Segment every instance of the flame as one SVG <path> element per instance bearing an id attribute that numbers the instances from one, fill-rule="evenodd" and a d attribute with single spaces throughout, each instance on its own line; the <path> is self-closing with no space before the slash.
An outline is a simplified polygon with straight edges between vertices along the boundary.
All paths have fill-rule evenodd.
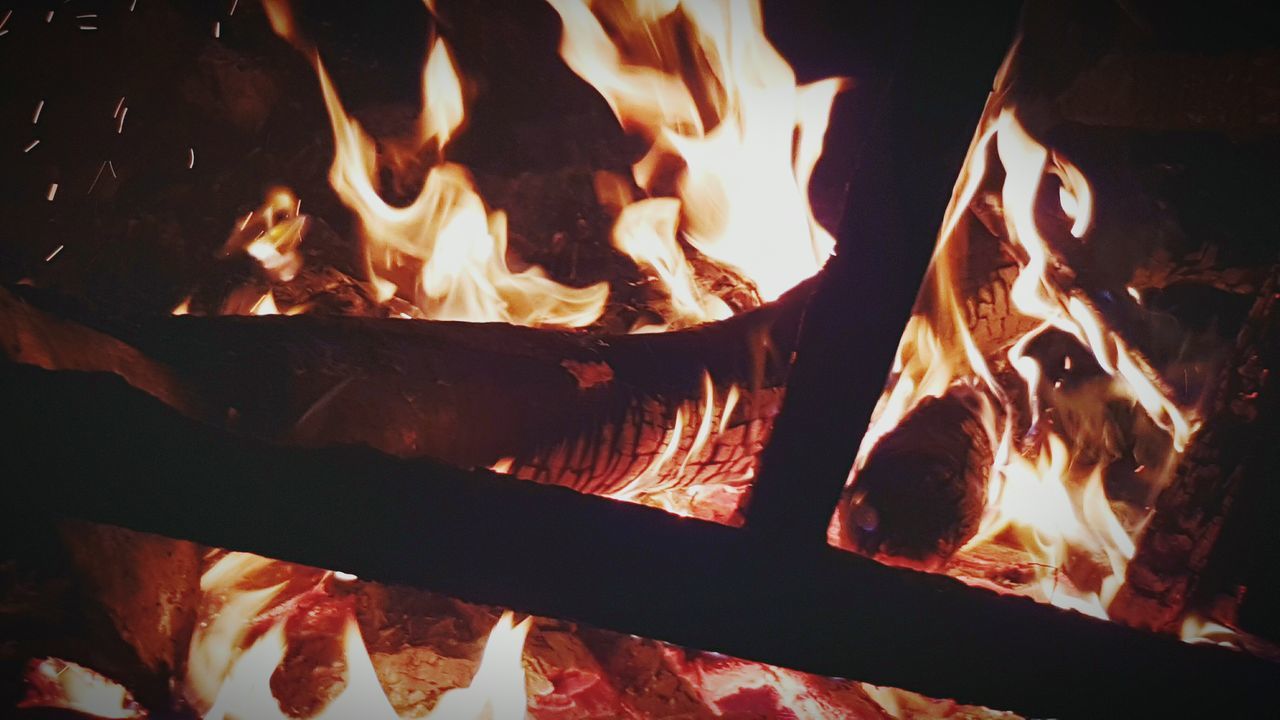
<path id="1" fill-rule="evenodd" d="M 1089 388 L 1098 404 L 1120 399 L 1140 408 L 1167 437 L 1170 468 L 1201 423 L 1193 409 L 1180 407 L 1148 361 L 1113 330 L 1081 289 L 1072 286 L 1043 229 L 1049 221 L 1036 211 L 1043 184 L 1052 177 L 1058 185 L 1058 199 L 1071 237 L 1088 243 L 1095 205 L 1092 189 L 1080 168 L 1032 138 L 1010 106 L 994 111 L 977 132 L 942 226 L 927 288 L 905 330 L 887 386 L 878 403 L 851 474 L 851 483 L 880 438 L 894 429 L 921 400 L 942 395 L 959 382 L 984 389 L 988 404 L 981 416 L 996 449 L 982 522 L 962 552 L 990 544 L 1010 544 L 1025 551 L 1036 570 L 1035 594 L 1053 604 L 1104 618 L 1135 552 L 1134 539 L 1146 521 L 1141 507 L 1120 513 L 1107 495 L 1103 480 L 1108 460 L 1098 460 L 1084 434 L 1068 438 L 1053 422 L 1045 422 L 1045 402 L 1052 402 L 1050 376 L 1030 351 L 1033 341 L 1050 331 L 1063 332 L 1091 355 L 1109 381 Z M 963 250 L 961 222 L 986 178 L 992 147 L 1005 175 L 999 191 L 1005 237 L 1020 263 L 1009 290 L 1011 312 L 1025 317 L 1033 328 L 1010 342 L 1004 354 L 984 354 L 966 325 L 953 248 Z M 1017 391 L 996 379 L 993 365 L 1006 366 L 1023 386 Z M 1015 437 L 1015 427 L 1030 427 L 1025 437 Z M 1065 372 L 1072 368 L 1069 356 L 1063 362 Z"/>
<path id="2" fill-rule="evenodd" d="M 17 704 L 17 708 L 51 708 L 69 710 L 92 717 L 120 719 L 145 718 L 149 715 L 122 685 L 94 671 L 75 663 L 58 658 L 49 657 L 30 663 L 25 674 L 27 693 Z"/>
<path id="3" fill-rule="evenodd" d="M 613 229 L 614 244 L 642 267 L 655 273 L 670 295 L 674 321 L 692 324 L 729 317 L 733 311 L 718 297 L 697 287 L 692 269 L 676 238 L 676 231 L 680 210 L 680 201 L 670 198 L 649 198 L 624 207 Z"/>
<path id="4" fill-rule="evenodd" d="M 1235 649 L 1241 649 L 1243 642 L 1243 637 L 1231 628 L 1203 617 L 1196 613 L 1189 613 L 1185 618 L 1179 632 L 1180 638 L 1185 642 L 1192 644 L 1214 644 Z"/>
<path id="5" fill-rule="evenodd" d="M 223 255 L 229 255 L 236 250 L 242 250 L 257 260 L 273 279 L 283 282 L 292 281 L 302 266 L 302 259 L 298 249 L 308 224 L 308 218 L 300 213 L 301 201 L 287 188 L 278 187 L 270 190 L 263 204 L 256 210 L 247 214 L 232 232 L 223 248 Z"/>
<path id="6" fill-rule="evenodd" d="M 189 647 L 186 695 L 188 702 L 199 711 L 211 709 L 232 671 L 241 662 L 234 657 L 250 630 L 250 621 L 266 608 L 284 588 L 283 584 L 256 590 L 241 590 L 236 587 L 250 575 L 267 567 L 272 561 L 252 554 L 232 552 L 223 557 L 202 575 L 199 588 L 205 596 L 226 597 L 220 609 L 211 622 L 205 623 L 195 630 Z"/>
<path id="7" fill-rule="evenodd" d="M 694 509 L 703 495 L 734 486 L 744 486 L 751 476 L 735 477 L 717 476 L 714 489 L 698 481 L 690 464 L 704 460 L 713 452 L 719 438 L 725 434 L 741 396 L 740 388 L 733 383 L 721 394 L 709 372 L 703 371 L 701 397 L 679 405 L 666 428 L 659 453 L 624 487 L 606 495 L 614 499 L 654 506 L 682 516 L 697 515 Z"/>
<path id="8" fill-rule="evenodd" d="M 446 42 L 433 37 L 422 72 L 422 103 L 413 138 L 385 142 L 386 161 L 399 187 L 411 184 L 409 175 L 423 153 L 433 152 L 436 160 L 426 171 L 416 195 L 403 205 L 385 200 L 379 181 L 379 146 L 346 111 L 319 55 L 302 40 L 284 0 L 266 2 L 273 30 L 309 54 L 319 80 L 334 137 L 335 153 L 329 175 L 331 185 L 345 204 L 356 214 L 363 239 L 366 267 L 378 299 L 384 302 L 398 295 L 415 303 L 426 318 L 444 320 L 497 321 L 526 325 L 585 326 L 600 316 L 609 290 L 606 283 L 576 289 L 551 280 L 539 266 L 515 272 L 508 266 L 506 219 L 501 211 L 490 212 L 463 166 L 442 160 L 447 144 L 465 120 L 462 82 Z"/>
<path id="9" fill-rule="evenodd" d="M 819 158 L 832 104 L 842 82 L 833 78 L 798 87 L 792 69 L 765 38 L 759 2 L 676 1 L 608 4 L 589 0 L 548 0 L 563 22 L 561 55 L 570 68 L 602 94 L 625 129 L 638 133 L 651 143 L 648 154 L 632 167 L 636 183 L 652 196 L 670 195 L 675 202 L 619 218 L 618 244 L 642 264 L 656 269 L 659 263 L 680 264 L 676 231 L 701 253 L 753 282 L 764 300 L 771 300 L 819 270 L 834 248 L 834 238 L 816 222 L 808 201 L 808 182 Z M 699 307 L 678 271 L 658 270 L 682 310 Z"/>
<path id="10" fill-rule="evenodd" d="M 523 645 L 531 624 L 531 617 L 514 626 L 512 613 L 508 611 L 497 621 L 488 638 L 479 667 L 468 688 L 448 690 L 428 717 L 437 720 L 525 720 L 527 701 L 525 674 L 521 661 Z"/>
<path id="11" fill-rule="evenodd" d="M 278 619 L 246 649 L 241 650 L 260 614 L 277 600 L 288 581 L 266 588 L 246 589 L 252 578 L 291 567 L 284 564 L 247 553 L 228 552 L 202 575 L 200 585 L 204 598 L 222 602 L 213 621 L 200 625 L 192 639 L 186 686 L 188 702 L 207 720 L 229 720 L 239 718 L 290 720 L 272 693 L 271 678 L 289 650 L 285 620 Z M 445 692 L 428 718 L 439 720 L 525 720 L 527 703 L 525 670 L 522 665 L 523 644 L 533 619 L 514 624 L 512 612 L 504 613 L 489 634 L 479 666 L 469 686 Z M 382 688 L 354 615 L 348 611 L 342 630 L 342 653 L 346 685 L 314 717 L 318 720 L 345 720 L 358 717 L 373 720 L 399 720 L 397 713 Z M 341 573 L 324 573 L 322 578 L 339 577 Z"/>

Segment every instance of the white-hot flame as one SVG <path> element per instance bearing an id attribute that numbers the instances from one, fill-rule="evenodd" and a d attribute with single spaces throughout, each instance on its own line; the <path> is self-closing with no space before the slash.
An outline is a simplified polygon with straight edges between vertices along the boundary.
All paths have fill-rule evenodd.
<path id="1" fill-rule="evenodd" d="M 601 93 L 624 127 L 651 142 L 649 153 L 632 168 L 637 184 L 653 196 L 671 196 L 678 201 L 678 223 L 664 223 L 662 245 L 676 246 L 675 225 L 685 239 L 707 257 L 734 270 L 754 283 L 764 299 L 771 300 L 819 270 L 834 247 L 833 237 L 815 221 L 808 199 L 808 183 L 820 155 L 833 100 L 842 83 L 834 78 L 798 87 L 791 67 L 765 38 L 759 2 L 700 0 L 608 4 L 586 0 L 549 0 L 563 22 L 561 54 L 569 67 Z"/>
<path id="2" fill-rule="evenodd" d="M 416 304 L 425 318 L 445 320 L 497 321 L 523 325 L 585 326 L 600 316 L 609 290 L 605 282 L 578 289 L 554 281 L 538 266 L 515 272 L 508 266 L 506 216 L 488 209 L 464 167 L 442 160 L 446 147 L 465 119 L 463 84 L 446 42 L 433 37 L 422 72 L 422 103 L 413 138 L 385 142 L 385 162 L 380 164 L 378 145 L 346 111 L 318 53 L 301 38 L 285 0 L 268 0 L 266 7 L 274 31 L 310 54 L 318 77 L 333 132 L 335 153 L 328 178 L 340 198 L 357 215 L 369 277 L 379 302 L 397 295 Z M 403 205 L 386 200 L 378 176 L 384 165 L 394 172 L 398 185 L 422 181 L 416 195 Z M 421 178 L 407 177 L 424 153 L 436 157 Z"/>
<path id="3" fill-rule="evenodd" d="M 109 719 L 141 719 L 147 717 L 147 713 L 134 699 L 124 686 L 96 672 L 71 661 L 51 657 L 29 663 L 25 676 L 27 695 L 17 703 L 17 708 L 47 708 L 73 711 L 79 716 Z"/>
<path id="4" fill-rule="evenodd" d="M 279 594 L 284 584 L 265 589 L 245 590 L 239 586 L 256 573 L 283 565 L 246 553 L 229 553 L 207 570 L 201 580 L 201 591 L 223 602 L 214 620 L 201 627 L 193 638 L 187 680 L 188 700 L 205 720 L 290 720 L 271 691 L 271 678 L 285 658 L 289 648 L 285 620 L 278 620 L 246 649 L 240 650 L 257 617 Z M 437 720 L 526 720 L 526 679 L 522 661 L 523 645 L 532 619 L 515 624 L 509 611 L 498 620 L 488 638 L 476 672 L 469 686 L 444 692 L 427 718 Z M 312 717 L 322 720 L 400 720 L 396 711 L 384 691 L 353 615 L 348 614 L 343 626 L 341 649 L 346 681 L 337 695 Z"/>
<path id="5" fill-rule="evenodd" d="M 585 288 L 568 287 L 548 278 L 538 266 L 514 273 L 507 264 L 506 216 L 500 212 L 490 213 L 474 187 L 468 172 L 457 164 L 441 162 L 430 168 L 416 197 L 406 206 L 394 206 L 380 195 L 376 182 L 378 168 L 375 144 L 344 109 L 329 76 L 317 56 L 315 63 L 334 133 L 335 155 L 329 178 L 337 194 L 357 215 L 364 240 L 369 273 L 381 301 L 400 293 L 413 301 L 428 318 L 446 320 L 499 321 L 525 325 L 584 326 L 600 316 L 609 290 L 604 282 Z M 460 100 L 456 74 L 442 40 L 436 40 L 424 73 L 425 98 L 420 126 L 441 148 L 462 117 L 461 107 L 454 109 L 434 93 L 437 78 L 448 77 L 447 96 Z"/>

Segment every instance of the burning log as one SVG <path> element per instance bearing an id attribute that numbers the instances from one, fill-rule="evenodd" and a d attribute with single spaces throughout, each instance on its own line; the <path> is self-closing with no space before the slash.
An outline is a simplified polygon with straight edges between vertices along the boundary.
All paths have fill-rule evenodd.
<path id="1" fill-rule="evenodd" d="M 1205 568 L 1244 475 L 1254 463 L 1272 428 L 1262 418 L 1266 394 L 1273 390 L 1277 323 L 1276 270 L 1264 285 L 1237 340 L 1234 356 L 1224 369 L 1209 418 L 1185 452 L 1169 485 L 1156 501 L 1156 515 L 1141 537 L 1137 553 L 1127 568 L 1126 582 L 1109 608 L 1112 618 L 1147 629 L 1171 630 L 1187 609 L 1200 574 Z"/>
<path id="2" fill-rule="evenodd" d="M 806 283 L 777 302 L 723 322 L 661 335 L 604 337 L 493 324 L 414 322 L 391 319 L 314 317 L 169 317 L 128 321 L 81 316 L 107 333 L 54 317 L 10 296 L 0 295 L 0 326 L 9 358 L 49 369 L 102 370 L 115 373 L 189 416 L 248 435 L 290 445 L 362 444 L 399 457 L 431 457 L 463 467 L 503 466 L 518 477 L 602 494 L 677 487 L 723 475 L 745 480 L 777 410 L 795 333 L 810 288 Z"/>
<path id="3" fill-rule="evenodd" d="M 923 399 L 894 430 L 878 441 L 862 468 L 856 471 L 842 515 L 846 538 L 862 553 L 901 564 L 935 566 L 949 558 L 977 531 L 984 507 L 987 483 L 993 460 L 993 446 L 981 419 L 981 401 L 970 388 L 956 386 L 941 397 Z"/>

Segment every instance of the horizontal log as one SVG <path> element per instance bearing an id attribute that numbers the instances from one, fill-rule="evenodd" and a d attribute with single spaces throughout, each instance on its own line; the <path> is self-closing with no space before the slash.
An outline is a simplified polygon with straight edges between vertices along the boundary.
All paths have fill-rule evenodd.
<path id="1" fill-rule="evenodd" d="M 610 336 L 485 324 L 310 316 L 284 317 L 104 317 L 28 288 L 22 300 L 0 289 L 0 339 L 9 358 L 48 369 L 112 372 L 193 418 L 246 435 L 283 444 L 313 447 L 360 443 L 400 457 L 430 457 L 463 467 L 488 467 L 503 459 L 517 477 L 599 493 L 616 493 L 642 473 L 655 490 L 708 481 L 745 482 L 776 414 L 799 321 L 811 284 L 806 282 L 772 304 L 722 322 L 660 335 Z M 715 420 L 718 431 L 709 443 L 698 441 L 700 427 Z M 711 378 L 713 418 L 707 418 L 705 375 Z M 678 410 L 685 413 L 681 436 L 670 435 Z M 722 419 L 731 387 L 738 387 L 730 415 Z M 675 461 L 658 462 L 669 444 Z"/>
<path id="2" fill-rule="evenodd" d="M 5 363 L 0 369 L 0 388 L 21 419 L 7 434 L 11 450 L 0 455 L 7 507 L 62 514 L 359 574 L 366 579 L 419 586 L 475 602 L 494 604 L 831 676 L 845 677 L 1038 716 L 1068 717 L 1257 716 L 1272 707 L 1278 667 L 1216 647 L 1191 646 L 1035 603 L 964 586 L 954 579 L 883 566 L 827 547 L 783 550 L 749 532 L 550 487 L 384 455 L 364 448 L 286 449 L 232 436 L 190 421 L 112 376 L 47 371 Z"/>

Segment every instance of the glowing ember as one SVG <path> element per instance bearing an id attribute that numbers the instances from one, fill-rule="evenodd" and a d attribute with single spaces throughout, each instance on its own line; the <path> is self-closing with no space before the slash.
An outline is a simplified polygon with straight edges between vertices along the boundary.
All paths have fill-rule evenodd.
<path id="1" fill-rule="evenodd" d="M 17 704 L 18 708 L 49 708 L 70 710 L 100 718 L 146 718 L 147 713 L 123 686 L 78 664 L 57 658 L 31 661 L 26 671 L 27 695 Z"/>
<path id="2" fill-rule="evenodd" d="M 976 136 L 944 222 L 927 287 L 901 341 L 890 382 L 875 411 L 850 479 L 853 487 L 879 442 L 928 398 L 939 398 L 961 385 L 980 389 L 986 400 L 980 419 L 995 448 L 981 524 L 961 552 L 977 552 L 987 545 L 1007 545 L 1024 551 L 1037 579 L 1029 589 L 1049 603 L 1101 617 L 1119 589 L 1146 516 L 1143 508 L 1122 507 L 1108 498 L 1104 481 L 1113 455 L 1103 451 L 1101 432 L 1088 426 L 1069 432 L 1060 417 L 1065 409 L 1048 416 L 1055 403 L 1100 407 L 1115 401 L 1137 409 L 1149 422 L 1135 428 L 1151 447 L 1164 448 L 1162 457 L 1130 471 L 1134 481 L 1158 488 L 1200 424 L 1193 408 L 1180 407 L 1150 364 L 1109 326 L 1083 290 L 1073 285 L 1049 237 L 1063 236 L 1087 242 L 1095 204 L 1089 183 L 1078 167 L 1032 138 L 1010 107 L 991 114 Z M 1003 172 L 997 219 L 1018 266 L 1008 289 L 1009 310 L 1027 329 L 998 342 L 975 336 L 966 322 L 964 289 L 958 279 L 967 241 L 962 220 L 990 172 L 987 164 L 993 148 Z M 1070 340 L 1081 352 L 1076 358 L 1091 358 L 1101 379 L 1064 387 L 1057 370 L 1047 371 L 1032 347 L 1052 335 Z M 1058 228 L 1039 206 L 1043 187 L 1052 182 L 1065 226 Z M 1068 354 L 1058 361 L 1062 373 L 1084 372 Z M 834 542 L 843 542 L 839 523 L 833 526 Z M 851 500 L 856 507 L 863 497 L 855 491 Z"/>

